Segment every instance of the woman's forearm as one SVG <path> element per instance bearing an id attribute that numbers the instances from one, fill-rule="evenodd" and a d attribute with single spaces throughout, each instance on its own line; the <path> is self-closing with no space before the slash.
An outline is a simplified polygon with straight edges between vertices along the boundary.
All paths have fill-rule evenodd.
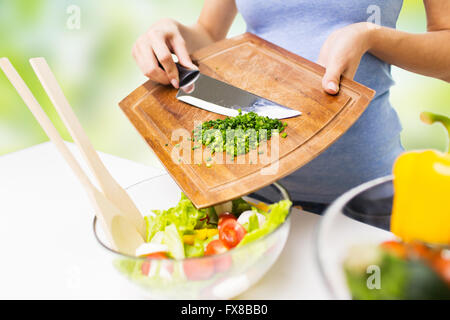
<path id="1" fill-rule="evenodd" d="M 198 20 L 194 25 L 188 26 L 180 25 L 180 30 L 185 40 L 189 52 L 191 53 L 198 49 L 225 38 L 237 13 L 237 9 L 235 0 L 205 0 L 201 13 Z"/>
<path id="2" fill-rule="evenodd" d="M 187 26 L 180 24 L 179 28 L 182 35 L 185 41 L 186 47 L 189 53 L 193 52 L 214 42 L 215 41 L 204 27 L 198 23 L 190 26 Z"/>
<path id="3" fill-rule="evenodd" d="M 389 63 L 410 71 L 424 75 L 441 79 L 450 83 L 450 30 L 431 31 L 423 34 L 415 34 L 404 32 L 389 28 L 370 25 L 369 30 L 370 47 L 369 52 L 380 59 Z"/>

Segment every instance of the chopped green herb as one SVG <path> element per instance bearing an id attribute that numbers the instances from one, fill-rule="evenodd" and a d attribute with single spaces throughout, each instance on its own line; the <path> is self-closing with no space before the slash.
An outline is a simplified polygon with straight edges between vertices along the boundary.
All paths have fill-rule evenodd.
<path id="1" fill-rule="evenodd" d="M 281 135 L 282 138 L 286 138 L 287 137 L 287 133 L 283 132 Z"/>
<path id="2" fill-rule="evenodd" d="M 263 117 L 253 112 L 242 114 L 241 109 L 238 109 L 238 115 L 234 117 L 228 117 L 224 119 L 217 119 L 204 122 L 201 127 L 197 127 L 194 131 L 194 141 L 200 141 L 211 150 L 212 153 L 226 151 L 230 156 L 234 157 L 248 153 L 250 150 L 254 150 L 259 146 L 260 142 L 270 140 L 273 130 L 283 131 L 287 124 L 277 119 L 272 119 L 268 117 Z"/>

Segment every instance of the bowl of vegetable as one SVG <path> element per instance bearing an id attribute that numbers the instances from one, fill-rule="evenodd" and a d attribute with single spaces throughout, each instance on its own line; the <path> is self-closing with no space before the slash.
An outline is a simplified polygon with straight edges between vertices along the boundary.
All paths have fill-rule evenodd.
<path id="1" fill-rule="evenodd" d="M 394 193 L 393 176 L 386 176 L 363 184 L 347 192 L 332 203 L 323 216 L 316 233 L 315 250 L 316 260 L 324 282 L 334 299 L 374 300 L 379 299 L 450 299 L 450 251 L 448 245 L 432 244 L 422 241 L 405 241 L 391 232 Z"/>
<path id="2" fill-rule="evenodd" d="M 96 219 L 94 219 L 94 233 L 99 243 L 111 257 L 112 265 L 146 295 L 151 298 L 160 299 L 229 299 L 241 294 L 260 279 L 270 268 L 283 250 L 290 228 L 291 201 L 287 192 L 281 185 L 275 183 L 245 197 L 204 209 L 196 209 L 167 173 L 132 185 L 127 190 L 141 212 L 145 215 L 146 227 L 146 242 L 136 250 L 136 256 L 128 256 L 112 249 L 103 233 Z"/>

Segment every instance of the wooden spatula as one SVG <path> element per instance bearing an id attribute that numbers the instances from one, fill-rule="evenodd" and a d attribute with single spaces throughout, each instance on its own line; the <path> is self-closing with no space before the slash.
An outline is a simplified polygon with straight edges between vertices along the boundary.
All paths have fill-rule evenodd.
<path id="1" fill-rule="evenodd" d="M 143 237 L 145 237 L 145 225 L 143 217 L 127 193 L 115 180 L 108 171 L 101 161 L 71 107 L 56 79 L 49 66 L 44 58 L 31 58 L 30 62 L 34 70 L 57 111 L 81 152 L 97 180 L 105 196 L 121 210 L 134 224 Z"/>
<path id="2" fill-rule="evenodd" d="M 0 58 L 0 66 L 23 100 L 53 143 L 69 165 L 85 189 L 94 207 L 97 216 L 113 248 L 121 252 L 134 256 L 136 248 L 144 242 L 143 238 L 134 225 L 127 216 L 101 193 L 91 182 L 77 161 L 69 150 L 56 129 L 23 80 L 7 58 Z"/>

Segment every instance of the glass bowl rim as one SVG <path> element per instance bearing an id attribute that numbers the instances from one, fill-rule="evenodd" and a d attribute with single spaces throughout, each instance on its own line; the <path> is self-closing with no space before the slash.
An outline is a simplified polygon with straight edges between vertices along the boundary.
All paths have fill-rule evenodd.
<path id="1" fill-rule="evenodd" d="M 347 191 L 333 201 L 324 212 L 314 231 L 314 259 L 317 265 L 321 279 L 332 296 L 336 299 L 344 299 L 338 295 L 331 282 L 328 274 L 325 270 L 324 263 L 320 249 L 322 247 L 321 242 L 321 236 L 323 232 L 323 228 L 325 228 L 328 221 L 332 218 L 342 214 L 342 210 L 346 204 L 356 196 L 372 187 L 374 187 L 389 181 L 393 181 L 394 177 L 393 175 L 389 175 L 370 180 L 355 187 Z"/>
<path id="2" fill-rule="evenodd" d="M 167 259 L 168 261 L 173 262 L 189 260 L 189 261 L 205 259 L 213 259 L 224 256 L 228 255 L 232 252 L 237 252 L 242 250 L 248 246 L 263 240 L 271 236 L 277 232 L 290 218 L 292 211 L 292 206 L 291 206 L 287 215 L 283 223 L 282 223 L 269 233 L 256 240 L 249 243 L 241 247 L 236 247 L 229 250 L 223 253 L 218 254 L 209 256 L 193 257 L 189 258 L 177 259 Z M 94 213 L 93 225 L 93 229 L 94 235 L 98 243 L 105 249 L 110 252 L 120 256 L 126 258 L 145 261 L 149 261 L 156 260 L 161 261 L 161 259 L 144 257 L 139 257 L 126 254 L 115 250 L 107 246 L 99 237 L 97 233 L 97 217 Z M 278 182 L 273 182 L 267 186 L 273 185 L 280 192 L 283 199 L 281 200 L 288 200 L 292 202 L 290 195 L 286 189 Z M 152 180 L 158 178 L 165 176 L 170 176 L 167 172 L 150 178 L 145 179 L 125 187 L 125 191 L 139 185 L 143 184 Z"/>

